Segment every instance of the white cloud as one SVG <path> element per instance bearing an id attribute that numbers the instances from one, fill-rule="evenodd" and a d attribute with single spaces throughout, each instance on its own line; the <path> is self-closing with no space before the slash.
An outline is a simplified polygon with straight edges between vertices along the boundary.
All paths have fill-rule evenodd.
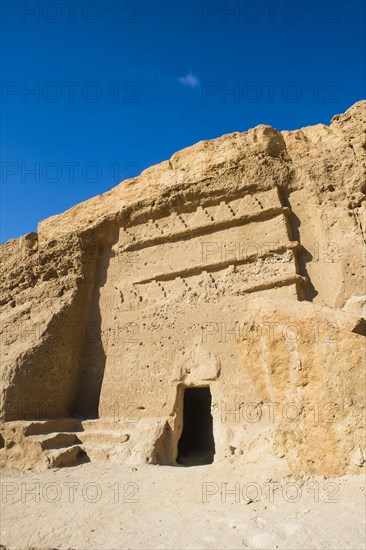
<path id="1" fill-rule="evenodd" d="M 182 85 L 187 86 L 193 88 L 195 88 L 199 86 L 200 82 L 198 78 L 190 72 L 188 72 L 186 76 L 180 77 L 177 79 Z"/>

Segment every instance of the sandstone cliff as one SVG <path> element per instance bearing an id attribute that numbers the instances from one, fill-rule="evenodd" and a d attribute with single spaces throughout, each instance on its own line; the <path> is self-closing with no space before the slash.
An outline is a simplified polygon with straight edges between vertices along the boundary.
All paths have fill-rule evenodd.
<path id="1" fill-rule="evenodd" d="M 245 433 L 225 423 L 216 424 L 217 457 L 243 452 L 269 429 L 273 449 L 288 460 L 294 471 L 307 470 L 340 473 L 364 462 L 361 440 L 364 357 L 365 280 L 366 102 L 358 102 L 345 113 L 334 117 L 330 125 L 318 125 L 288 132 L 261 125 L 244 133 L 233 133 L 214 140 L 200 142 L 173 155 L 171 159 L 143 172 L 139 177 L 122 182 L 112 190 L 39 223 L 38 231 L 1 245 L 2 372 L 1 419 L 5 422 L 59 418 L 111 418 L 115 403 L 123 416 L 145 412 L 129 442 L 128 457 L 140 452 L 140 460 L 171 463 L 181 430 L 178 386 L 210 384 L 215 402 L 265 402 L 269 400 L 295 402 L 302 420 L 291 426 L 282 419 L 264 428 L 249 426 Z M 340 337 L 325 343 L 309 336 L 300 341 L 281 337 L 253 344 L 239 332 L 224 349 L 218 336 L 212 340 L 219 323 L 233 324 L 250 323 L 303 326 L 304 320 L 330 327 Z M 316 403 L 336 403 L 337 423 L 320 426 L 306 414 Z M 319 448 L 324 440 L 333 459 L 325 459 Z M 210 329 L 203 340 L 202 326 Z M 304 459 L 304 447 L 313 449 Z"/>

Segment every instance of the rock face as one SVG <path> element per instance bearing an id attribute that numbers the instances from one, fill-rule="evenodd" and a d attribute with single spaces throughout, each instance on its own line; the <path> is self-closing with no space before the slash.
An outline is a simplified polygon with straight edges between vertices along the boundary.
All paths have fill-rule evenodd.
<path id="1" fill-rule="evenodd" d="M 37 231 L 1 245 L 2 369 L 0 463 L 18 468 L 45 468 L 87 459 L 172 464 L 214 452 L 214 461 L 239 454 L 254 456 L 267 451 L 285 459 L 295 476 L 304 472 L 331 475 L 360 471 L 366 457 L 362 444 L 365 361 L 365 282 L 366 102 L 358 102 L 345 113 L 334 117 L 330 126 L 320 125 L 283 133 L 265 125 L 196 144 L 105 193 L 40 223 Z M 211 430 L 215 449 L 197 446 L 197 438 L 203 441 Z M 207 388 L 205 402 L 194 393 L 195 388 Z M 182 450 L 182 432 L 192 445 Z"/>

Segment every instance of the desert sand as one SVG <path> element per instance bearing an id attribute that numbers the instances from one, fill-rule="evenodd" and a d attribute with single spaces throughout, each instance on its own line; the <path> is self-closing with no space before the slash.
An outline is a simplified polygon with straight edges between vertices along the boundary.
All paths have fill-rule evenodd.
<path id="1" fill-rule="evenodd" d="M 281 460 L 266 459 L 265 454 L 249 463 L 243 458 L 189 468 L 149 465 L 87 464 L 39 473 L 7 471 L 2 476 L 1 542 L 8 549 L 126 549 L 356 549 L 365 549 L 365 476 L 349 475 L 327 479 L 322 476 L 304 476 L 296 480 L 285 469 Z"/>

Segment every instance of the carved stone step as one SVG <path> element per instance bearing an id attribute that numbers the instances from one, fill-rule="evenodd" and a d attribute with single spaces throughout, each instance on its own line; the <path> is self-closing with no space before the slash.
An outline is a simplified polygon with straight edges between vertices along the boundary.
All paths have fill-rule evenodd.
<path id="1" fill-rule="evenodd" d="M 69 447 L 49 450 L 45 452 L 47 459 L 48 464 L 48 468 L 62 467 L 74 464 L 85 461 L 88 458 L 84 450 L 78 445 L 76 445 Z"/>
<path id="2" fill-rule="evenodd" d="M 128 431 L 128 423 L 123 423 L 118 421 L 111 418 L 112 419 L 105 419 L 85 420 L 81 422 L 82 428 L 85 432 L 93 431 L 124 432 L 125 434 L 126 429 L 126 425 Z"/>
<path id="3" fill-rule="evenodd" d="M 56 420 L 28 421 L 18 421 L 6 422 L 1 425 L 0 431 L 6 446 L 12 446 L 17 443 L 26 442 L 27 439 L 34 436 L 42 436 L 63 432 L 74 432 L 82 429 L 80 421 L 73 419 L 54 419 Z"/>
<path id="4" fill-rule="evenodd" d="M 53 433 L 58 432 L 70 432 L 78 429 L 78 422 L 74 419 L 64 418 L 66 419 L 57 419 L 37 421 L 29 421 L 16 423 L 21 427 L 23 427 L 23 432 L 25 436 L 45 434 Z"/>
<path id="5" fill-rule="evenodd" d="M 117 444 L 125 443 L 129 439 L 129 435 L 123 432 L 109 431 L 90 430 L 78 434 L 79 438 L 83 445 L 102 445 L 113 446 Z"/>
<path id="6" fill-rule="evenodd" d="M 81 442 L 75 433 L 67 432 L 59 432 L 55 433 L 45 434 L 29 436 L 28 435 L 27 440 L 35 443 L 39 443 L 42 449 L 42 450 L 55 449 L 63 448 L 75 445 Z"/>
<path id="7" fill-rule="evenodd" d="M 130 454 L 130 451 L 128 447 L 122 444 L 102 444 L 98 443 L 98 445 L 86 444 L 84 448 L 86 449 L 87 455 L 91 461 L 102 461 L 121 462 L 126 461 Z"/>

